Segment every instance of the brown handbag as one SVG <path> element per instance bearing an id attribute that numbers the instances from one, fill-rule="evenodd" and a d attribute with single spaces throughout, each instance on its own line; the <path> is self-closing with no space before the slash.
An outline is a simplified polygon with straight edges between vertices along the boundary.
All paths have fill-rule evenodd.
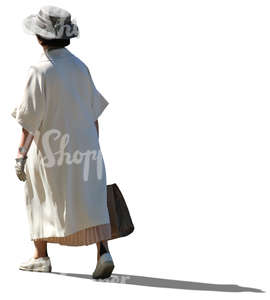
<path id="1" fill-rule="evenodd" d="M 123 196 L 119 188 L 116 183 L 107 185 L 107 204 L 109 212 L 110 218 L 112 239 L 123 237 L 128 235 L 134 231 L 134 226 L 127 206 Z"/>

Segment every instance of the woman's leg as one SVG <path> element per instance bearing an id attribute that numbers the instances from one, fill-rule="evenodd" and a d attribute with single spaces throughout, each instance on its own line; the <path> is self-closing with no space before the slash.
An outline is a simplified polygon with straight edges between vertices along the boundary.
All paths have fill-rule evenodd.
<path id="1" fill-rule="evenodd" d="M 93 273 L 92 274 L 93 279 L 104 279 L 110 277 L 114 268 L 114 264 L 109 254 L 108 260 L 106 256 L 106 261 L 105 261 L 102 263 L 100 263 L 100 256 L 105 253 L 110 253 L 109 251 L 108 244 L 107 240 L 104 240 L 97 243 L 98 253 L 97 260 L 97 264 L 95 269 Z"/>
<path id="2" fill-rule="evenodd" d="M 35 250 L 34 255 L 33 257 L 35 258 L 46 257 L 48 256 L 47 249 L 47 242 L 45 241 L 34 241 Z"/>
<path id="3" fill-rule="evenodd" d="M 100 256 L 105 253 L 108 252 L 110 253 L 107 240 L 106 240 L 96 243 L 97 247 L 97 258 L 98 260 Z"/>

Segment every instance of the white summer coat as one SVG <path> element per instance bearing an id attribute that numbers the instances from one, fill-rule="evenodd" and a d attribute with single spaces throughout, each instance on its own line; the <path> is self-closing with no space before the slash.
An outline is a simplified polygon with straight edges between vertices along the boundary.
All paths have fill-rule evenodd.
<path id="1" fill-rule="evenodd" d="M 57 48 L 42 53 L 39 61 L 30 67 L 22 101 L 14 109 L 11 114 L 21 126 L 35 136 L 28 153 L 25 168 L 27 179 L 25 183 L 25 199 L 30 227 L 30 235 L 31 239 L 51 237 L 63 237 L 89 227 L 110 223 L 107 204 L 106 183 L 106 172 L 94 121 L 101 115 L 108 103 L 98 90 L 96 89 L 87 66 L 78 58 L 65 48 Z"/>

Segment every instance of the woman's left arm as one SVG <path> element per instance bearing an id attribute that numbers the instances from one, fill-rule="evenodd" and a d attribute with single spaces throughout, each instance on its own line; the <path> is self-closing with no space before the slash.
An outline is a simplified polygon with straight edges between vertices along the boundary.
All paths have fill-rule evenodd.
<path id="1" fill-rule="evenodd" d="M 22 132 L 21 139 L 18 150 L 16 159 L 15 171 L 16 169 L 16 174 L 19 179 L 19 180 L 24 181 L 26 180 L 26 175 L 24 171 L 24 167 L 26 162 L 27 156 L 28 151 L 30 147 L 34 136 L 28 132 L 25 128 L 22 128 Z"/>
<path id="2" fill-rule="evenodd" d="M 30 147 L 34 136 L 28 132 L 25 128 L 22 128 L 22 133 L 20 142 L 17 154 L 17 158 L 26 157 L 29 149 Z"/>

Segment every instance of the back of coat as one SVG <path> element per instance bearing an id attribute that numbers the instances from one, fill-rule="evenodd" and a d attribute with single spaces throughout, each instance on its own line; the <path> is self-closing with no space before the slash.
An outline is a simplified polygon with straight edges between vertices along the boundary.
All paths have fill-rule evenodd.
<path id="1" fill-rule="evenodd" d="M 98 139 L 97 131 L 94 123 L 104 110 L 108 103 L 95 86 L 87 66 L 77 57 L 65 48 L 57 48 L 42 53 L 39 61 L 30 67 L 22 101 L 14 110 L 12 114 L 19 124 L 35 136 L 29 151 L 26 166 L 25 198 L 30 226 L 31 239 L 51 237 L 62 237 L 76 232 L 83 229 L 110 223 L 107 205 L 106 182 L 106 171 Z"/>

